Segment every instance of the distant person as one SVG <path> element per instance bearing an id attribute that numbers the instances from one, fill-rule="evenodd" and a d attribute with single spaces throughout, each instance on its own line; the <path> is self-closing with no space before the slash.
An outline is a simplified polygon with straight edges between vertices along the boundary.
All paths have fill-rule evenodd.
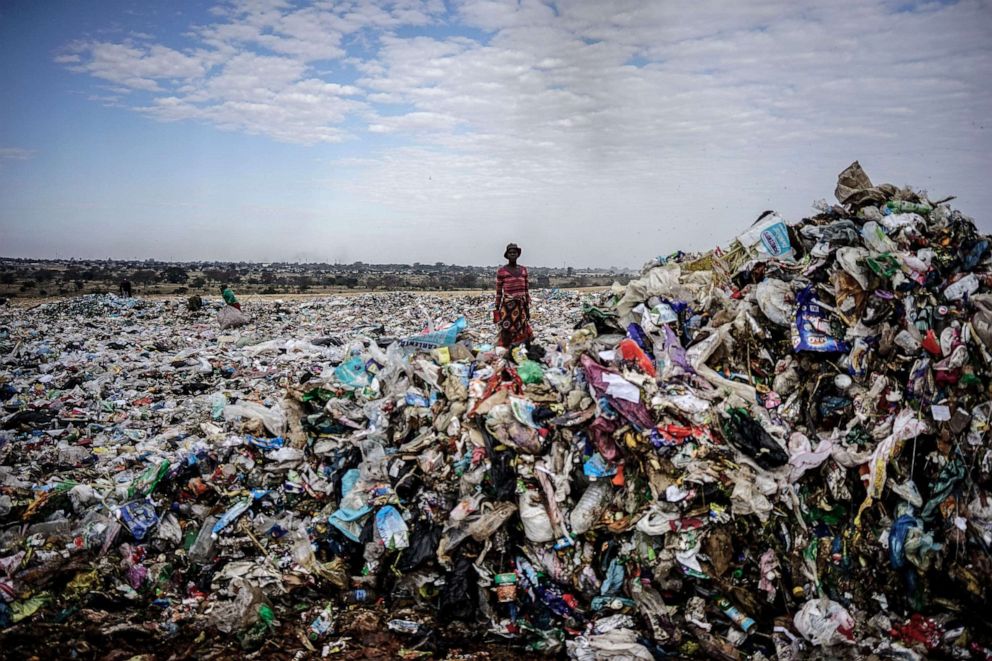
<path id="1" fill-rule="evenodd" d="M 226 304 L 240 311 L 241 309 L 241 305 L 238 301 L 233 291 L 226 285 L 221 285 L 221 293 Z"/>
<path id="2" fill-rule="evenodd" d="M 516 244 L 510 243 L 506 248 L 504 255 L 508 263 L 498 269 L 496 283 L 496 299 L 494 315 L 494 321 L 497 325 L 499 334 L 498 345 L 507 348 L 529 343 L 534 335 L 530 325 L 530 300 L 527 268 L 516 263 L 522 251 Z"/>
<path id="3" fill-rule="evenodd" d="M 132 295 L 132 286 L 131 282 L 127 279 L 123 279 L 120 283 L 119 288 L 121 296 L 125 298 L 130 298 Z"/>

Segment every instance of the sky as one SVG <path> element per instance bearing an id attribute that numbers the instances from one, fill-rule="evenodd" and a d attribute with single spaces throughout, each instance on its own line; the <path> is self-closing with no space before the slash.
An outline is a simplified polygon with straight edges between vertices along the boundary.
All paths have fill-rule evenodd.
<path id="1" fill-rule="evenodd" d="M 184 2 L 180 0 L 2 0 L 0 15 L 0 255 L 10 257 L 497 264 L 508 241 L 522 245 L 524 265 L 636 267 L 655 256 L 727 245 L 767 208 L 792 221 L 813 214 L 813 201 L 832 198 L 837 174 L 857 158 L 875 182 L 924 188 L 934 199 L 957 194 L 955 206 L 992 231 L 992 3 L 911 1 L 399 0 Z"/>

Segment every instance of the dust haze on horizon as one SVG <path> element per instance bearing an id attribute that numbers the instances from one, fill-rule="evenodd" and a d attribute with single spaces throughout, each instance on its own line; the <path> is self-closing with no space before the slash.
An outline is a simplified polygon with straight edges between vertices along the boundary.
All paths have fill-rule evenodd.
<path id="1" fill-rule="evenodd" d="M 813 201 L 832 198 L 837 173 L 857 159 L 876 183 L 910 184 L 936 198 L 957 195 L 953 203 L 988 233 L 992 203 L 989 121 L 992 116 L 992 4 L 987 1 L 694 2 L 689 5 L 662 0 L 593 1 L 407 0 L 177 2 L 121 0 L 10 1 L 0 6 L 0 86 L 0 255 L 15 257 L 202 261 L 496 264 L 510 240 L 523 246 L 522 263 L 546 266 L 636 267 L 657 254 L 725 246 L 767 208 L 793 221 L 811 214 Z"/>

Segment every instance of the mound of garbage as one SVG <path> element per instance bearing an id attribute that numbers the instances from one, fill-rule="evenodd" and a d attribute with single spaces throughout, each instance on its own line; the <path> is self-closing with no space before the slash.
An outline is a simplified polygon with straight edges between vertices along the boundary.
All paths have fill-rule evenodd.
<path id="1" fill-rule="evenodd" d="M 990 658 L 992 631 L 985 613 L 992 576 L 992 456 L 988 441 L 992 323 L 990 243 L 969 218 L 918 191 L 872 183 L 856 162 L 839 175 L 835 204 L 793 224 L 767 212 L 723 250 L 655 259 L 634 280 L 595 299 L 562 292 L 536 297 L 536 343 L 509 351 L 493 346 L 490 298 L 395 295 L 332 298 L 290 306 L 248 303 L 250 322 L 236 331 L 170 303 L 105 307 L 104 322 L 71 324 L 82 303 L 0 315 L 4 416 L 0 446 L 0 643 L 8 650 L 35 650 L 42 630 L 50 648 L 137 651 L 171 643 L 180 655 L 265 654 L 396 658 L 553 655 L 582 659 L 880 657 Z M 57 316 L 66 332 L 38 330 Z"/>

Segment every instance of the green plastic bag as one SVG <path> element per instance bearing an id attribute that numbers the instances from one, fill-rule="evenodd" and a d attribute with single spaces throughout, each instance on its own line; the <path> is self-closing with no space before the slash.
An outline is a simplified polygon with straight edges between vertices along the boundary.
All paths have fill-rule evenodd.
<path id="1" fill-rule="evenodd" d="M 520 364 L 517 371 L 524 384 L 537 384 L 542 382 L 544 377 L 544 372 L 539 364 L 533 361 L 527 360 Z"/>
<path id="2" fill-rule="evenodd" d="M 870 257 L 865 260 L 869 268 L 876 274 L 886 278 L 890 278 L 900 270 L 899 262 L 895 257 L 888 253 L 883 253 L 875 257 Z"/>

